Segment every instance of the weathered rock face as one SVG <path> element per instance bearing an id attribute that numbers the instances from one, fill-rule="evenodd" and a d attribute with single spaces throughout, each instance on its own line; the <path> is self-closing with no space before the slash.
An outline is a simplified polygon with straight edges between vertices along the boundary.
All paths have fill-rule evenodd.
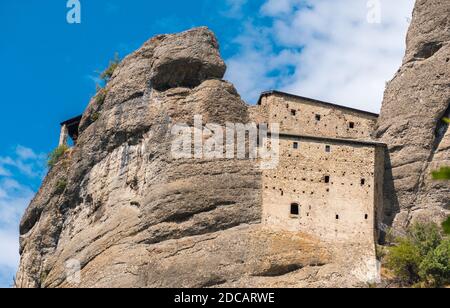
<path id="1" fill-rule="evenodd" d="M 161 90 L 169 88 L 182 86 L 193 87 L 198 86 L 203 81 L 212 78 L 217 78 L 221 79 L 224 76 L 226 68 L 225 64 L 221 58 L 218 49 L 218 43 L 214 35 L 209 31 L 204 30 L 202 31 L 189 31 L 176 35 L 160 37 L 161 42 L 154 51 L 151 67 L 150 81 L 153 88 Z"/>
<path id="2" fill-rule="evenodd" d="M 352 286 L 361 274 L 347 275 L 357 262 L 363 264 L 374 260 L 373 247 L 341 248 L 337 253 L 312 238 L 298 233 L 274 232 L 261 228 L 261 172 L 255 160 L 221 159 L 174 159 L 171 153 L 174 137 L 170 129 L 177 123 L 193 124 L 195 115 L 202 115 L 204 123 L 249 123 L 249 109 L 230 83 L 220 80 L 225 70 L 214 35 L 205 27 L 175 35 L 157 36 L 122 61 L 106 87 L 92 99 L 82 118 L 77 145 L 49 172 L 41 188 L 27 210 L 21 222 L 21 261 L 16 280 L 18 287 L 145 287 L 280 286 Z M 81 280 L 71 279 L 77 264 L 81 270 Z"/>
<path id="3" fill-rule="evenodd" d="M 443 181 L 432 181 L 431 172 L 439 167 L 450 165 L 450 131 L 442 118 L 450 115 L 450 2 L 439 0 L 417 0 L 413 18 L 408 34 L 406 55 L 402 66 L 388 86 L 385 95 L 377 135 L 381 140 L 389 145 L 390 161 L 385 189 L 386 197 L 386 219 L 388 223 L 393 221 L 396 227 L 404 227 L 414 220 L 430 220 L 440 221 L 450 212 L 450 183 Z"/>
<path id="4" fill-rule="evenodd" d="M 122 61 L 105 89 L 92 99 L 83 116 L 77 145 L 50 171 L 41 188 L 24 215 L 21 225 L 21 263 L 17 278 L 17 287 L 51 287 L 70 286 L 93 287 L 214 286 L 249 275 L 271 276 L 282 275 L 312 264 L 326 264 L 330 255 L 327 250 L 319 247 L 311 240 L 287 234 L 275 234 L 259 229 L 261 174 L 254 161 L 240 160 L 173 159 L 171 155 L 172 134 L 170 129 L 174 123 L 192 124 L 195 115 L 201 114 L 205 121 L 222 124 L 226 122 L 245 123 L 249 121 L 247 107 L 231 84 L 221 80 L 225 69 L 214 35 L 204 27 L 176 35 L 158 36 Z M 67 262 L 73 260 L 80 265 L 82 280 L 74 286 L 67 278 Z M 60 185 L 67 182 L 63 192 Z M 304 254 L 296 253 L 304 248 Z"/>

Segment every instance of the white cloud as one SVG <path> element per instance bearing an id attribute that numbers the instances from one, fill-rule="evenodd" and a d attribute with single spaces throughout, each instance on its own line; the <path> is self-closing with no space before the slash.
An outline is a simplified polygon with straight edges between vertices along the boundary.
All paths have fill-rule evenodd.
<path id="1" fill-rule="evenodd" d="M 7 156 L 4 157 L 0 156 L 0 176 L 11 176 L 12 173 L 11 168 L 18 170 L 20 173 L 25 175 L 30 178 L 41 177 L 44 175 L 45 169 L 45 164 L 46 154 L 36 154 L 33 150 L 23 146 L 17 146 L 13 155 Z"/>
<path id="2" fill-rule="evenodd" d="M 269 0 L 265 2 L 266 3 L 262 6 L 261 10 L 265 15 L 269 16 L 273 16 L 291 13 L 292 9 L 296 9 L 300 3 L 300 1 L 290 0 Z"/>
<path id="3" fill-rule="evenodd" d="M 28 187 L 19 183 L 13 179 L 9 178 L 5 179 L 0 179 L 0 229 L 16 229 L 17 226 L 22 214 L 34 195 L 34 192 Z"/>
<path id="4" fill-rule="evenodd" d="M 270 25 L 258 26 L 254 23 L 248 26 L 246 31 L 236 40 L 241 43 L 241 53 L 228 60 L 229 70 L 227 77 L 233 82 L 246 100 L 254 102 L 260 92 L 274 87 L 280 90 L 376 112 L 380 110 L 385 85 L 399 67 L 404 53 L 406 32 L 415 0 L 399 0 L 393 1 L 381 0 L 381 23 L 369 23 L 367 17 L 369 13 L 368 0 L 350 0 L 342 1 L 320 0 L 267 0 L 261 8 L 261 14 L 270 20 Z M 261 48 L 258 44 L 248 44 L 257 41 L 270 46 Z M 277 65 L 282 74 L 272 74 Z"/>
<path id="5" fill-rule="evenodd" d="M 24 160 L 36 159 L 39 156 L 31 149 L 20 145 L 16 147 L 16 153 L 18 156 L 20 158 Z"/>
<path id="6" fill-rule="evenodd" d="M 85 75 L 85 77 L 88 81 L 92 82 L 92 83 L 96 88 L 104 84 L 104 81 L 97 75 L 87 74 L 89 75 Z"/>
<path id="7" fill-rule="evenodd" d="M 0 164 L 0 176 L 9 176 L 12 174 L 2 166 Z"/>
<path id="8" fill-rule="evenodd" d="M 248 0 L 226 0 L 225 3 L 227 7 L 225 11 L 223 13 L 226 17 L 233 18 L 239 18 L 243 16 L 243 7 L 246 3 L 247 5 Z"/>
<path id="9" fill-rule="evenodd" d="M 10 178 L 0 180 L 0 287 L 10 286 L 8 285 L 1 285 L 3 283 L 11 283 L 12 277 L 18 266 L 20 257 L 19 254 L 19 223 L 24 211 L 33 197 L 34 193 L 31 189 Z"/>
<path id="10" fill-rule="evenodd" d="M 41 154 L 37 154 L 31 149 L 19 145 L 12 154 L 8 156 L 0 157 L 0 287 L 9 286 L 19 261 L 19 225 L 21 217 L 34 195 L 34 191 L 27 185 L 19 182 L 17 179 L 24 176 L 30 180 L 36 180 L 45 173 L 45 155 Z"/>
<path id="11" fill-rule="evenodd" d="M 8 231 L 0 230 L 0 267 L 7 268 L 14 270 L 18 266 L 19 260 L 19 252 L 18 233 L 10 230 Z"/>

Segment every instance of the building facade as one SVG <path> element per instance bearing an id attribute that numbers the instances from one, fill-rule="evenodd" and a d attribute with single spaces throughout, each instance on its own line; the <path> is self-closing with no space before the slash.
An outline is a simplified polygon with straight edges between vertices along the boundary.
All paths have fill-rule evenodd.
<path id="1" fill-rule="evenodd" d="M 275 169 L 263 170 L 263 184 L 262 219 L 264 225 L 270 229 L 303 232 L 316 236 L 322 240 L 336 242 L 341 241 L 363 243 L 373 242 L 377 237 L 377 226 L 382 210 L 385 145 L 373 141 L 371 137 L 377 121 L 377 115 L 367 112 L 279 92 L 267 92 L 262 94 L 257 106 L 251 108 L 252 119 L 260 124 L 267 123 L 270 129 L 271 124 L 276 123 L 280 126 L 279 146 L 280 152 L 280 162 Z"/>

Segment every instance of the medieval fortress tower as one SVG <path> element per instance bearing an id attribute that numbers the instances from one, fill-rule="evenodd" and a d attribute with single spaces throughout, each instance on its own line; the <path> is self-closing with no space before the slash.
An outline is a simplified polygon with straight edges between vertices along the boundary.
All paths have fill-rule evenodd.
<path id="1" fill-rule="evenodd" d="M 251 107 L 253 120 L 258 123 L 280 123 L 280 161 L 276 169 L 263 170 L 262 217 L 263 224 L 276 230 L 297 231 L 308 233 L 325 241 L 342 242 L 372 243 L 377 237 L 377 224 L 382 218 L 383 188 L 385 145 L 371 139 L 379 115 L 355 109 L 275 91 L 262 94 L 257 106 Z"/>

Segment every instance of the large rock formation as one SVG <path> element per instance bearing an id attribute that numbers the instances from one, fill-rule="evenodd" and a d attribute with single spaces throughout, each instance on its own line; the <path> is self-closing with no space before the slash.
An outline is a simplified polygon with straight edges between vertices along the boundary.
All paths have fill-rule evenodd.
<path id="1" fill-rule="evenodd" d="M 334 262 L 332 248 L 323 246 L 314 239 L 300 234 L 268 231 L 260 227 L 261 207 L 261 173 L 254 160 L 221 159 L 173 159 L 171 153 L 172 125 L 178 123 L 192 124 L 195 115 L 202 115 L 205 122 L 223 124 L 227 122 L 245 123 L 249 121 L 248 108 L 231 84 L 222 80 L 225 69 L 214 35 L 207 28 L 199 28 L 181 34 L 157 36 L 122 61 L 104 90 L 100 91 L 90 102 L 81 121 L 77 145 L 49 172 L 41 188 L 27 210 L 21 222 L 21 261 L 16 280 L 19 287 L 209 287 L 218 285 L 229 286 L 338 286 L 353 285 L 356 280 L 345 275 L 348 271 Z M 75 263 L 81 267 L 81 280 L 68 279 Z M 349 257 L 350 250 L 343 249 L 342 259 L 354 267 L 355 257 Z M 373 260 L 373 256 L 361 254 L 358 258 Z"/>
<path id="2" fill-rule="evenodd" d="M 450 165 L 450 132 L 446 123 L 441 119 L 450 114 L 450 1 L 440 0 L 417 0 L 407 39 L 407 50 L 402 66 L 388 86 L 385 95 L 377 135 L 381 140 L 389 145 L 390 161 L 385 189 L 386 197 L 386 219 L 388 223 L 394 222 L 395 227 L 403 228 L 415 220 L 430 220 L 440 221 L 450 213 L 450 183 L 443 181 L 432 181 L 431 172 L 441 167 Z"/>

